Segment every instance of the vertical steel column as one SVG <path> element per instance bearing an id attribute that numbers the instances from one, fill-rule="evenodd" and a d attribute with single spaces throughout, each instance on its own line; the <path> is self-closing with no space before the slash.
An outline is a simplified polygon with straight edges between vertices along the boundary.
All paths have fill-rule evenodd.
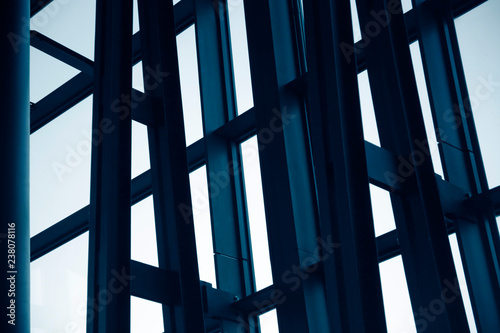
<path id="1" fill-rule="evenodd" d="M 253 92 L 254 96 L 264 199 L 274 286 L 277 294 L 284 296 L 278 298 L 277 312 L 280 332 L 323 332 L 328 325 L 324 287 L 321 279 L 311 273 L 318 269 L 321 247 L 318 243 L 318 224 L 311 164 L 306 132 L 302 98 L 288 88 L 287 84 L 298 78 L 298 67 L 296 43 L 289 0 L 250 1 L 244 1 Z M 333 251 L 328 245 L 326 251 Z M 323 244 L 327 243 L 329 239 L 324 239 Z"/>
<path id="2" fill-rule="evenodd" d="M 477 194 L 487 190 L 486 178 L 476 133 L 459 52 L 450 1 L 430 2 L 415 1 L 415 10 L 417 14 L 418 34 L 434 117 L 443 158 L 443 167 L 447 180 L 473 194 Z M 459 217 L 455 218 L 455 228 L 459 245 L 478 331 L 500 331 L 500 291 L 497 253 L 499 249 L 494 246 L 500 242 L 494 216 L 489 217 L 487 212 L 477 212 L 477 220 L 471 221 Z"/>
<path id="3" fill-rule="evenodd" d="M 198 268 L 193 218 L 189 210 L 191 202 L 182 106 L 174 14 L 172 1 L 156 0 L 138 0 L 140 31 L 144 73 L 154 72 L 153 78 L 145 81 L 145 92 L 148 104 L 157 122 L 148 128 L 150 152 L 153 196 L 157 235 L 159 264 L 160 268 L 178 273 L 180 282 L 180 306 L 163 306 L 165 331 L 174 333 L 189 332 L 204 332 L 204 314 Z"/>
<path id="4" fill-rule="evenodd" d="M 220 1 L 221 7 L 215 6 L 212 0 L 195 0 L 195 24 L 197 40 L 201 99 L 202 103 L 204 128 L 206 147 L 206 161 L 209 185 L 211 190 L 210 203 L 213 229 L 215 260 L 218 274 L 218 288 L 235 294 L 241 297 L 249 293 L 251 289 L 248 237 L 244 224 L 239 217 L 236 196 L 236 183 L 242 167 L 235 163 L 231 143 L 226 139 L 218 136 L 213 132 L 227 122 L 230 114 L 235 113 L 234 102 L 234 94 L 229 50 L 224 48 L 223 41 L 228 48 L 227 11 L 224 2 Z"/>
<path id="5" fill-rule="evenodd" d="M 382 146 L 398 156 L 398 160 L 407 160 L 411 167 L 398 166 L 398 174 L 391 179 L 404 187 L 403 193 L 391 195 L 397 229 L 397 233 L 416 322 L 417 330 L 426 330 L 430 332 L 464 332 L 468 331 L 463 301 L 459 292 L 451 302 L 445 292 L 458 282 L 432 164 L 430 156 L 426 156 L 421 146 L 427 139 L 414 74 L 401 4 L 400 0 L 357 0 L 358 11 L 365 40 L 362 44 L 365 50 L 367 66 Z M 439 304 L 438 314 L 429 313 L 429 308 Z"/>
<path id="6" fill-rule="evenodd" d="M 237 163 L 235 150 L 230 140 L 219 136 L 213 132 L 223 125 L 230 119 L 230 115 L 235 114 L 234 94 L 228 24 L 227 1 L 195 0 L 195 29 L 196 29 L 200 87 L 206 148 L 206 162 L 213 233 L 213 237 L 218 289 L 229 292 L 240 297 L 244 297 L 252 291 L 253 282 L 251 273 L 250 252 L 246 222 L 242 215 L 242 200 L 238 200 L 237 190 L 241 184 L 241 166 Z M 222 328 L 224 332 L 236 332 L 238 323 L 222 320 Z"/>
<path id="7" fill-rule="evenodd" d="M 96 18 L 95 67 L 93 110 L 93 136 L 89 238 L 90 240 L 87 332 L 94 333 L 117 332 L 130 332 L 130 279 L 131 238 L 130 231 L 131 161 L 131 112 L 127 106 L 116 104 L 131 93 L 132 59 L 132 0 L 120 1 L 98 0 Z"/>
<path id="8" fill-rule="evenodd" d="M 314 157 L 322 236 L 333 235 L 334 242 L 342 246 L 324 261 L 325 282 L 327 295 L 331 332 L 385 332 L 386 327 L 376 244 L 371 207 L 367 167 L 357 80 L 356 61 L 344 57 L 339 46 L 342 42 L 353 44 L 353 35 L 349 0 L 314 1 L 309 0 L 304 2 L 307 51 L 309 107 L 307 113 L 310 120 L 312 149 Z"/>
<path id="9" fill-rule="evenodd" d="M 0 4 L 1 19 L 0 24 L 0 60 L 3 65 L 3 71 L 0 84 L 0 97 L 2 101 L 2 119 L 0 126 L 2 163 L 0 163 L 1 185 L 0 203 L 1 207 L 0 228 L 0 291 L 1 295 L 0 332 L 29 332 L 30 326 L 30 303 L 29 299 L 30 263 L 29 214 L 29 124 L 30 120 L 29 107 L 29 30 L 29 17 L 30 9 L 28 0 L 5 1 Z"/>

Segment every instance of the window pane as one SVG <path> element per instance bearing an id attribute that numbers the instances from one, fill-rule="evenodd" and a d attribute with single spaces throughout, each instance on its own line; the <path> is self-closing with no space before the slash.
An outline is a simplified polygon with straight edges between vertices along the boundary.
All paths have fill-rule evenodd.
<path id="1" fill-rule="evenodd" d="M 410 0 L 403 0 L 401 1 L 403 12 L 404 13 L 405 13 L 412 9 L 412 1 Z"/>
<path id="2" fill-rule="evenodd" d="M 276 309 L 269 311 L 259 316 L 259 321 L 260 329 L 261 333 L 279 333 L 277 314 Z"/>
<path id="3" fill-rule="evenodd" d="M 74 0 L 70 1 L 53 1 L 41 11 L 31 18 L 30 23 L 30 29 L 37 31 L 80 54 L 92 60 L 94 59 L 95 18 L 96 12 L 96 2 L 87 0 Z"/>
<path id="4" fill-rule="evenodd" d="M 389 260 L 379 263 L 381 279 L 384 304 L 387 326 L 388 333 L 399 333 L 403 332 L 408 333 L 416 332 L 415 322 L 411 305 L 406 279 L 405 273 L 401 256 L 400 255 Z"/>
<path id="5" fill-rule="evenodd" d="M 91 144 L 92 129 L 91 120 L 92 99 L 90 96 L 31 135 L 30 140 L 30 236 L 34 235 L 89 204 L 90 192 L 90 178 Z"/>
<path id="6" fill-rule="evenodd" d="M 153 197 L 150 196 L 132 206 L 131 211 L 131 259 L 142 262 L 153 266 L 158 267 L 158 254 L 156 238 L 155 219 L 153 203 Z"/>
<path id="7" fill-rule="evenodd" d="M 396 227 L 392 207 L 392 205 L 389 192 L 388 191 L 374 185 L 370 184 L 370 192 L 375 232 L 375 236 L 377 237 L 388 232 L 394 230 Z"/>
<path id="8" fill-rule="evenodd" d="M 211 283 L 213 288 L 217 288 L 215 268 L 211 220 L 207 179 L 206 166 L 202 167 L 190 173 L 190 180 L 193 214 L 196 242 L 199 271 L 201 280 Z"/>
<path id="9" fill-rule="evenodd" d="M 200 95 L 199 84 L 198 69 L 197 52 L 195 36 L 195 29 L 193 25 L 177 36 L 178 57 L 180 75 L 182 102 L 184 118 L 186 145 L 188 146 L 203 137 L 203 130 Z"/>
<path id="10" fill-rule="evenodd" d="M 490 188 L 500 185 L 500 159 L 498 153 L 498 143 L 500 139 L 498 128 L 500 128 L 500 67 L 498 63 L 498 54 L 500 54 L 500 39 L 492 37 L 495 32 L 500 31 L 500 20 L 497 19 L 500 12 L 500 1 L 486 1 L 485 3 L 456 19 L 455 21 L 461 56 L 464 68 L 469 96 L 482 154 L 487 177 Z"/>
<path id="11" fill-rule="evenodd" d="M 470 331 L 472 333 L 477 333 L 477 329 L 475 323 L 469 294 L 466 282 L 465 275 L 462 263 L 457 239 L 456 234 L 449 235 L 450 244 L 454 261 L 456 272 L 457 272 L 458 282 L 463 300 Z"/>
<path id="12" fill-rule="evenodd" d="M 31 332 L 36 333 L 63 332 L 86 332 L 87 304 L 87 279 L 88 257 L 88 232 L 73 240 L 38 259 L 31 263 L 31 281 L 30 285 L 31 299 Z"/>
<path id="13" fill-rule="evenodd" d="M 228 10 L 232 58 L 235 84 L 237 107 L 237 111 L 238 115 L 243 113 L 254 106 L 250 67 L 248 50 L 245 15 L 243 1 L 228 1 L 227 4 Z"/>
<path id="14" fill-rule="evenodd" d="M 163 333 L 164 331 L 162 305 L 158 303 L 132 296 L 131 299 L 131 333 L 142 333 L 146 332 L 151 333 Z"/>
<path id="15" fill-rule="evenodd" d="M 418 42 L 415 42 L 410 45 L 411 56 L 413 64 L 416 80 L 418 92 L 422 110 L 427 137 L 427 145 L 429 152 L 425 151 L 423 152 L 426 156 L 430 155 L 434 168 L 434 172 L 444 178 L 442 167 L 436 136 L 435 128 L 430 105 L 423 67 L 420 50 Z"/>
<path id="16" fill-rule="evenodd" d="M 133 0 L 133 34 L 137 33 L 140 29 L 139 26 L 139 22 L 138 7 L 137 0 Z"/>
<path id="17" fill-rule="evenodd" d="M 263 194 L 260 167 L 260 162 L 258 152 L 257 137 L 254 136 L 241 144 L 241 149 L 246 200 L 251 242 L 256 288 L 258 290 L 265 288 L 273 283 L 269 250 Z"/>
<path id="18" fill-rule="evenodd" d="M 149 150 L 147 128 L 146 126 L 142 124 L 132 120 L 132 166 L 131 174 L 132 178 L 134 178 L 146 171 L 150 169 L 150 165 Z"/>
<path id="19" fill-rule="evenodd" d="M 356 1 L 357 0 L 350 0 L 351 12 L 352 22 L 353 28 L 354 42 L 359 42 L 362 38 L 360 24 L 357 10 Z"/>
<path id="20" fill-rule="evenodd" d="M 132 67 L 132 87 L 137 90 L 144 93 L 144 87 L 143 74 L 142 61 L 140 61 Z"/>
<path id="21" fill-rule="evenodd" d="M 60 61 L 33 47 L 30 47 L 30 101 L 36 103 L 80 72 L 78 70 Z"/>
<path id="22" fill-rule="evenodd" d="M 375 114 L 370 86 L 369 82 L 368 71 L 366 70 L 358 74 L 358 83 L 362 116 L 362 120 L 363 128 L 364 139 L 369 142 L 380 147 L 380 143 Z"/>

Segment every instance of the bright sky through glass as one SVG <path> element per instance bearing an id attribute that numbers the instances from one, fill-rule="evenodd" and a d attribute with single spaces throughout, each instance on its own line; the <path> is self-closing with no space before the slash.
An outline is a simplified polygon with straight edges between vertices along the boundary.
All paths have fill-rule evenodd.
<path id="1" fill-rule="evenodd" d="M 234 77 L 236 93 L 237 109 L 238 116 L 254 106 L 253 97 L 253 93 L 251 83 L 251 77 L 248 50 L 245 15 L 243 0 L 227 1 L 231 44 L 232 57 L 234 72 Z"/>
<path id="2" fill-rule="evenodd" d="M 31 263 L 30 299 L 31 303 L 31 333 L 72 332 L 86 332 L 87 304 L 87 278 L 88 256 L 88 232 L 80 236 Z"/>
<path id="3" fill-rule="evenodd" d="M 375 232 L 375 236 L 377 237 L 393 230 L 396 228 L 395 223 L 390 196 L 388 191 L 374 185 L 370 184 L 369 186 L 373 216 Z"/>
<path id="4" fill-rule="evenodd" d="M 153 197 L 150 196 L 132 206 L 131 211 L 131 259 L 153 266 L 158 267 L 158 254 L 156 237 L 155 220 L 153 201 Z"/>
<path id="5" fill-rule="evenodd" d="M 401 256 L 400 255 L 379 264 L 382 288 L 388 333 L 416 333 L 416 329 L 404 269 Z"/>
<path id="6" fill-rule="evenodd" d="M 30 20 L 30 29 L 37 31 L 78 53 L 92 60 L 94 59 L 95 18 L 96 10 L 96 2 L 87 0 L 54 0 L 47 6 Z"/>
<path id="7" fill-rule="evenodd" d="M 257 291 L 272 284 L 273 282 L 269 252 L 265 212 L 260 167 L 260 161 L 258 153 L 257 137 L 254 136 L 241 144 L 241 150 L 243 166 L 244 183 L 250 232 L 253 263 L 256 287 Z"/>
<path id="8" fill-rule="evenodd" d="M 177 36 L 178 59 L 181 84 L 182 105 L 184 117 L 186 144 L 188 146 L 203 137 L 203 127 L 201 109 L 201 104 L 199 82 L 198 69 L 197 52 L 195 34 L 195 27 L 193 25 Z"/>
<path id="9" fill-rule="evenodd" d="M 90 193 L 91 123 L 92 96 L 81 102 L 40 129 L 30 136 L 30 235 L 32 236 L 38 233 L 89 204 Z"/>
<path id="10" fill-rule="evenodd" d="M 366 70 L 358 74 L 358 85 L 360 100 L 360 104 L 362 116 L 363 134 L 365 140 L 375 145 L 380 147 L 380 142 L 374 108 L 370 86 L 369 81 L 368 71 Z"/>
<path id="11" fill-rule="evenodd" d="M 78 70 L 60 61 L 33 47 L 30 47 L 30 101 L 36 103 L 80 72 Z"/>
<path id="12" fill-rule="evenodd" d="M 200 280 L 211 283 L 213 288 L 217 288 L 214 258 L 211 221 L 206 166 L 203 166 L 190 173 L 189 177 L 192 203 L 195 234 Z"/>
<path id="13" fill-rule="evenodd" d="M 500 29 L 500 0 L 489 0 L 455 20 L 457 35 L 466 78 L 468 91 L 480 145 L 482 155 L 490 188 L 500 186 L 500 165 L 499 150 L 500 136 L 499 132 L 500 124 L 500 69 L 498 56 L 500 52 L 500 39 L 496 36 Z"/>

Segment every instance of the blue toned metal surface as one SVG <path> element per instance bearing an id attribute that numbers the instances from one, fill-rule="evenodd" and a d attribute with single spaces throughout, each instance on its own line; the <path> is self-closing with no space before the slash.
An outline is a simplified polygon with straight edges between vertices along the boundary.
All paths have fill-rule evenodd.
<path id="1" fill-rule="evenodd" d="M 1 311 L 0 332 L 24 333 L 30 331 L 30 275 L 29 254 L 30 250 L 29 233 L 29 51 L 29 31 L 24 22 L 29 19 L 29 2 L 25 0 L 19 1 L 8 1 L 0 3 L 0 12 L 2 17 L 0 21 L 0 60 L 3 65 L 0 94 L 3 103 L 2 112 L 2 120 L 0 124 L 2 161 L 0 165 L 1 183 L 0 207 L 1 214 L 0 221 L 0 246 L 1 260 L 0 269 Z"/>

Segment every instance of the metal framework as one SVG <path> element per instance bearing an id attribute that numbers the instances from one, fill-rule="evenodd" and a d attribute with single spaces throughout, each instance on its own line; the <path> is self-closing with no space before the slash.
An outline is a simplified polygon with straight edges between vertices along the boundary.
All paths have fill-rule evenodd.
<path id="1" fill-rule="evenodd" d="M 354 43 L 349 0 L 244 0 L 254 107 L 238 116 L 228 12 L 229 0 L 182 0 L 175 5 L 169 0 L 138 0 L 140 31 L 132 36 L 132 0 L 120 1 L 96 0 L 95 62 L 39 33 L 30 32 L 30 45 L 82 72 L 31 106 L 28 118 L 27 89 L 28 43 L 20 44 L 21 53 L 11 53 L 12 42 L 2 40 L 2 63 L 9 62 L 10 72 L 2 76 L 2 101 L 7 101 L 2 123 L 2 151 L 6 162 L 2 163 L 2 234 L 8 234 L 9 222 L 18 221 L 18 317 L 25 321 L 14 328 L 1 321 L 2 332 L 29 332 L 29 260 L 34 261 L 89 230 L 88 300 L 100 300 L 116 270 L 137 277 L 102 307 L 89 306 L 87 333 L 130 332 L 130 295 L 162 303 L 165 332 L 260 332 L 258 316 L 276 308 L 280 332 L 387 332 L 379 267 L 379 263 L 401 254 L 414 314 L 434 300 L 443 300 L 442 314 L 416 326 L 418 332 L 469 332 L 462 294 L 447 302 L 443 291 L 457 280 L 448 235 L 456 233 L 478 332 L 500 332 L 500 237 L 495 217 L 500 214 L 500 189 L 488 187 L 471 110 L 453 19 L 480 5 L 485 0 L 412 0 L 413 8 L 406 13 L 395 10 L 374 39 Z M 90 204 L 31 238 L 31 258 L 28 254 L 27 137 L 90 95 L 94 94 L 93 130 L 103 132 L 102 142 L 93 145 Z M 251 243 L 239 144 L 257 134 L 273 284 L 256 292 Z M 215 184 L 221 172 L 230 179 L 210 201 L 217 289 L 199 278 L 192 214 L 180 208 L 191 207 L 189 173 L 206 164 L 208 184 Z M 195 24 L 204 137 L 186 148 L 176 35 Z M 435 127 L 448 135 L 437 137 L 445 178 L 435 175 L 430 157 L 413 164 L 411 173 L 402 175 L 398 157 L 422 154 L 421 143 L 427 140 L 409 46 L 414 40 L 419 42 Z M 159 264 L 158 268 L 131 260 L 130 207 L 148 196 L 153 195 Z M 134 93 L 142 99 L 137 107 L 118 113 L 110 107 L 115 99 L 132 93 L 132 66 L 142 60 L 143 68 L 157 68 L 168 75 L 152 89 Z M 368 70 L 381 147 L 366 142 L 363 137 L 357 73 Z M 369 188 L 370 183 L 389 190 L 397 229 L 375 238 Z M 147 125 L 151 169 L 130 180 L 131 120 Z M 24 35 L 19 22 L 27 14 L 28 0 L 15 0 L 16 5 L 0 5 L 2 39 L 11 31 Z M 399 0 L 356 0 L 361 27 L 371 24 L 373 12 L 384 12 L 402 5 Z M 31 0 L 31 17 L 52 1 Z M 287 276 L 292 267 L 300 267 L 292 287 Z M 2 294 L 9 269 L 2 259 Z M 346 57 L 341 44 L 352 45 L 352 57 Z M 443 115 L 453 109 L 453 122 Z M 1 243 L 2 258 L 8 244 Z M 103 127 L 114 126 L 108 134 Z"/>

